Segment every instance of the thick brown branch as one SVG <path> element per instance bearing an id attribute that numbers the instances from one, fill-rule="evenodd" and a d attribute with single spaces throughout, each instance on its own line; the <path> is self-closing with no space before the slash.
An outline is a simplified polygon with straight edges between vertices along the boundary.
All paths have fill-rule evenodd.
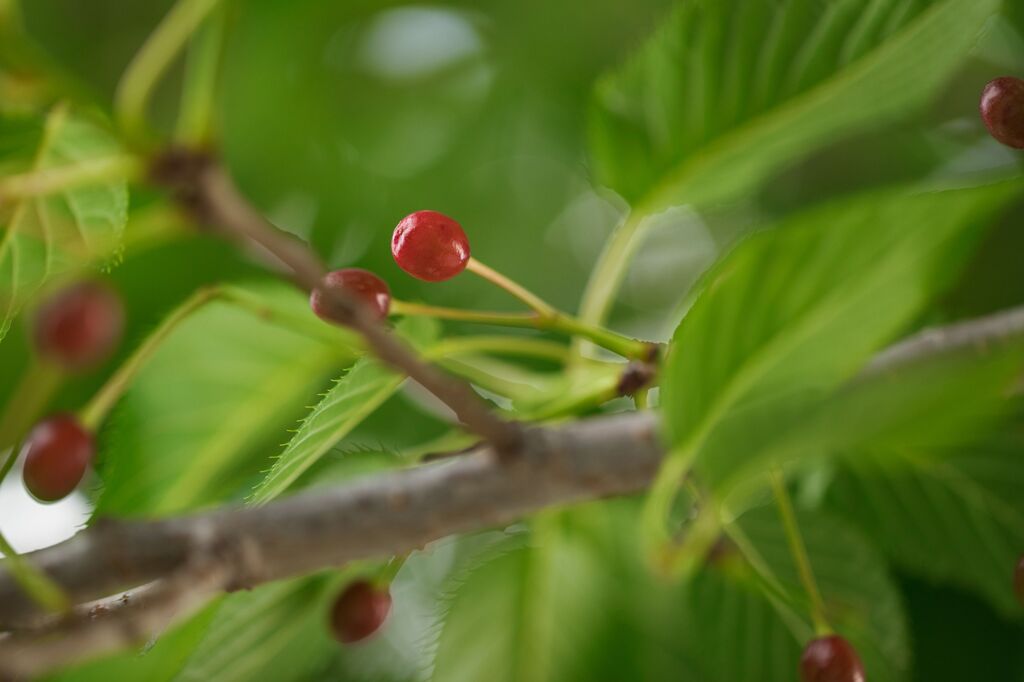
<path id="1" fill-rule="evenodd" d="M 341 487 L 309 492 L 259 507 L 233 508 L 196 516 L 150 522 L 104 522 L 57 546 L 24 556 L 64 587 L 75 602 L 88 601 L 164 577 L 183 567 L 200 542 L 231 549 L 218 554 L 231 562 L 231 582 L 239 587 L 310 572 L 361 558 L 399 555 L 446 535 L 511 522 L 545 507 L 642 490 L 656 471 L 662 451 L 655 438 L 655 417 L 649 413 L 583 421 L 563 428 L 527 430 L 522 455 L 506 463 L 498 462 L 487 446 L 462 457 L 357 481 Z M 38 608 L 6 573 L 0 572 L 0 621 L 10 624 L 32 618 Z"/>

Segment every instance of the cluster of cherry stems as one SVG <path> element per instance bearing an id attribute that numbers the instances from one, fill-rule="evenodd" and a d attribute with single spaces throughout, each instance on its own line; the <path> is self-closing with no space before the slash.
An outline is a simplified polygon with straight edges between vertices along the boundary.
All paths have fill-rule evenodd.
<path id="1" fill-rule="evenodd" d="M 62 290 L 41 305 L 34 318 L 33 341 L 38 356 L 67 372 L 78 372 L 98 365 L 112 354 L 121 339 L 125 311 L 117 294 L 104 284 L 86 280 Z M 404 218 L 394 230 L 391 247 L 395 262 L 410 275 L 432 283 L 449 279 L 468 268 L 503 286 L 542 313 L 546 311 L 534 296 L 471 258 L 468 238 L 458 222 L 435 211 L 419 211 Z M 40 501 L 52 502 L 67 496 L 79 485 L 95 453 L 94 435 L 72 414 L 59 413 L 44 419 L 33 428 L 23 444 L 23 481 L 29 492 Z M 367 639 L 381 628 L 390 612 L 391 597 L 388 589 L 362 578 L 346 586 L 334 601 L 330 614 L 330 628 L 338 640 L 349 645 Z M 1007 146 L 1024 150 L 1024 80 L 1005 76 L 989 82 L 983 93 L 980 107 L 982 118 L 993 137 Z M 858 655 L 848 641 L 834 633 L 811 640 L 804 649 L 799 669 L 804 682 L 862 682 L 865 676 Z M 350 268 L 330 272 L 309 299 L 314 313 L 332 323 L 327 306 L 322 303 L 323 289 L 338 288 L 362 299 L 382 320 L 391 313 L 392 301 L 389 287 L 380 277 L 364 269 Z M 1014 569 L 1014 589 L 1024 605 L 1024 554 Z"/>

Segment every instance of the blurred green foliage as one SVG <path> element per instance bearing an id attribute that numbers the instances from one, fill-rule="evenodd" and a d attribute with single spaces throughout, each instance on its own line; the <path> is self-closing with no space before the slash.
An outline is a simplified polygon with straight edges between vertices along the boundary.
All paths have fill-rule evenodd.
<path id="1" fill-rule="evenodd" d="M 988 364 L 969 354 L 954 366 L 929 366 L 832 393 L 876 347 L 916 328 L 1024 304 L 1024 216 L 1019 189 L 1024 157 L 991 141 L 976 114 L 978 93 L 992 76 L 1024 73 L 1024 9 L 1011 0 L 880 0 L 679 1 L 493 0 L 412 4 L 380 0 L 238 0 L 227 3 L 227 37 L 217 97 L 215 143 L 248 196 L 275 224 L 309 241 L 330 266 L 366 266 L 386 277 L 397 297 L 471 309 L 515 309 L 507 295 L 469 277 L 429 286 L 400 272 L 387 253 L 391 229 L 400 217 L 424 207 L 457 216 L 473 243 L 473 253 L 565 310 L 576 310 L 604 243 L 633 204 L 657 212 L 625 273 L 609 326 L 630 334 L 666 340 L 690 309 L 675 338 L 689 351 L 666 372 L 666 408 L 678 433 L 730 387 L 711 370 L 757 357 L 760 334 L 839 309 L 838 323 L 785 355 L 737 398 L 703 456 L 713 480 L 751 469 L 757 447 L 807 456 L 798 486 L 802 525 L 833 618 L 859 646 L 874 680 L 1024 680 L 1022 611 L 1010 601 L 1010 556 L 1024 550 L 1019 413 L 992 408 L 1019 364 L 1015 347 Z M 149 649 L 87 665 L 54 679 L 553 680 L 689 679 L 724 682 L 788 680 L 810 625 L 777 517 L 754 489 L 721 552 L 686 585 L 665 585 L 643 565 L 638 501 L 628 499 L 544 515 L 522 526 L 443 541 L 408 558 L 393 582 L 395 612 L 386 635 L 360 649 L 338 649 L 319 628 L 338 574 L 304 578 L 223 599 Z M 351 365 L 352 349 L 305 337 L 219 303 L 189 320 L 163 348 L 106 425 L 93 500 L 105 515 L 156 516 L 246 499 L 281 452 L 280 468 L 297 470 L 271 491 L 324 484 L 463 444 L 428 399 L 413 390 L 396 392 L 365 363 L 340 382 L 314 415 L 287 449 L 300 417 Z M 33 0 L 21 4 L 29 44 L 4 25 L 1 45 L 0 164 L 6 175 L 32 151 L 40 127 L 24 117 L 63 92 L 90 121 L 106 119 L 123 69 L 173 3 L 120 0 Z M 48 407 L 77 409 L 170 311 L 201 286 L 235 281 L 262 292 L 283 315 L 308 315 L 301 297 L 267 287 L 259 261 L 191 227 L 152 191 L 133 187 L 123 262 L 106 274 L 124 294 L 130 325 L 124 349 L 97 373 L 69 381 Z M 0 405 L 10 399 L 30 354 L 24 313 L 0 346 Z M 151 113 L 157 133 L 172 131 L 183 79 L 178 62 L 156 94 Z M 568 403 L 598 374 L 549 379 L 545 388 Z M 359 396 L 383 383 L 382 406 L 368 417 L 357 409 Z M 750 400 L 784 395 L 779 386 L 811 391 L 751 410 Z M 524 363 L 513 378 L 535 380 L 544 363 Z M 348 568 L 350 574 L 390 571 L 369 563 Z M 978 436 L 995 415 L 1008 424 Z M 920 190 L 952 190 L 933 201 Z M 31 64 L 57 70 L 48 81 Z"/>

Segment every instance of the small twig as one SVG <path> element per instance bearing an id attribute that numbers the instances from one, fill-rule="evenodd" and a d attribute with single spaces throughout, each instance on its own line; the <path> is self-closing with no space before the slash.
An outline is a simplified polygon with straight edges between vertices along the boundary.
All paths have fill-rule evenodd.
<path id="1" fill-rule="evenodd" d="M 116 608 L 99 611 L 78 612 L 40 631 L 12 635 L 0 641 L 0 679 L 30 678 L 66 665 L 127 647 L 142 645 L 177 620 L 188 616 L 206 603 L 211 596 L 223 591 L 230 572 L 228 567 L 213 560 L 187 567 L 134 597 Z"/>
<path id="2" fill-rule="evenodd" d="M 232 179 L 221 166 L 208 157 L 179 151 L 156 160 L 151 176 L 158 182 L 172 188 L 183 203 L 200 219 L 215 225 L 227 234 L 242 241 L 256 243 L 287 267 L 297 285 L 309 292 L 318 287 L 326 271 L 321 261 L 306 244 L 268 223 L 239 192 Z M 382 360 L 417 382 L 448 406 L 467 429 L 491 443 L 499 455 L 514 453 L 521 444 L 522 430 L 520 425 L 503 419 L 491 412 L 469 385 L 424 362 L 413 350 L 385 328 L 363 302 L 339 289 L 323 289 L 324 301 L 334 320 L 357 331 L 366 341 L 368 348 Z"/>

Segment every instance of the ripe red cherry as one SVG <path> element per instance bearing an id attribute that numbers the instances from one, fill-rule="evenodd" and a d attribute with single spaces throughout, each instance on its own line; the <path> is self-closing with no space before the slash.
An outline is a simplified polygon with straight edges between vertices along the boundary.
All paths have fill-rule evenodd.
<path id="1" fill-rule="evenodd" d="M 56 414 L 35 425 L 25 444 L 26 454 L 23 471 L 24 485 L 34 497 L 45 502 L 56 501 L 71 493 L 79 484 L 92 460 L 94 452 L 94 441 L 91 433 L 81 426 L 73 416 L 68 414 Z"/>
<path id="2" fill-rule="evenodd" d="M 983 91 L 980 104 L 981 116 L 991 135 L 1002 144 L 1018 149 L 1024 149 L 1024 80 L 1012 77 L 1001 77 L 988 82 Z"/>
<path id="3" fill-rule="evenodd" d="M 803 682 L 865 682 L 865 677 L 863 667 L 855 650 L 846 639 L 836 635 L 811 640 L 806 646 L 800 660 L 800 674 Z"/>
<path id="4" fill-rule="evenodd" d="M 43 303 L 36 313 L 34 323 L 34 341 L 37 351 L 44 357 L 68 370 L 80 370 L 90 368 L 104 361 L 115 349 L 121 338 L 124 321 L 123 305 L 118 295 L 108 287 L 97 282 L 88 281 L 75 284 L 59 292 Z"/>
<path id="5" fill-rule="evenodd" d="M 458 222 L 438 212 L 425 210 L 412 213 L 401 220 L 395 229 L 392 240 L 392 254 L 397 264 L 412 276 L 425 281 L 436 282 L 447 280 L 463 271 L 470 257 L 469 243 L 464 231 Z"/>
<path id="6" fill-rule="evenodd" d="M 338 641 L 348 644 L 362 641 L 377 632 L 388 616 L 391 606 L 391 597 L 388 591 L 379 589 L 366 580 L 359 580 L 348 585 L 339 595 L 333 604 L 330 616 L 331 630 Z"/>
<path id="7" fill-rule="evenodd" d="M 1014 580 L 1014 587 L 1017 598 L 1021 605 L 1024 606 L 1024 553 L 1019 558 L 1015 569 Z"/>
<path id="8" fill-rule="evenodd" d="M 378 318 L 382 319 L 387 317 L 389 311 L 391 297 L 389 287 L 380 277 L 366 270 L 355 268 L 348 268 L 331 272 L 325 275 L 319 286 L 311 292 L 310 303 L 315 314 L 326 321 L 345 322 L 333 319 L 322 289 L 342 289 L 360 299 L 369 305 Z"/>

